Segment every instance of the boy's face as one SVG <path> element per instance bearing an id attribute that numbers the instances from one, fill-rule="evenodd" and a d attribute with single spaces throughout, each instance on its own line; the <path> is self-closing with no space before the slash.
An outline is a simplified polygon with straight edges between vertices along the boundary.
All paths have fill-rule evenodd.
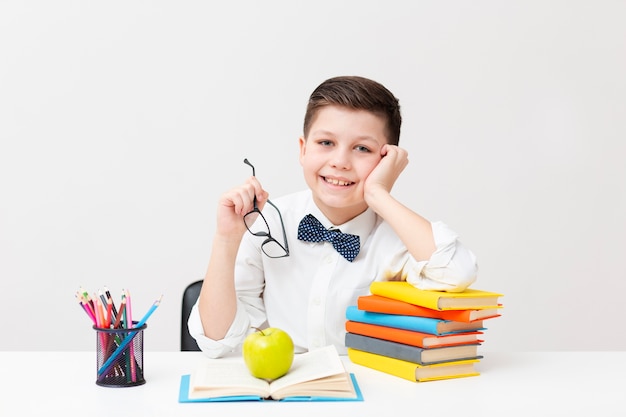
<path id="1" fill-rule="evenodd" d="M 307 138 L 300 138 L 300 159 L 305 179 L 312 192 L 315 202 L 330 221 L 337 225 L 344 223 L 365 211 L 367 207 L 364 198 L 364 181 L 381 160 L 381 148 L 388 143 L 385 133 L 385 120 L 381 117 L 365 110 L 354 110 L 339 106 L 325 106 L 318 111 L 311 125 Z"/>

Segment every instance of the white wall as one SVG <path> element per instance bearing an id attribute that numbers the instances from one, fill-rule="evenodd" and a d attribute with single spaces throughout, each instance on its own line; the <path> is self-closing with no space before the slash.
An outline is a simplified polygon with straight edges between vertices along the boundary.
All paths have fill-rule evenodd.
<path id="1" fill-rule="evenodd" d="M 142 314 L 161 293 L 164 301 L 150 320 L 145 338 L 149 350 L 179 350 L 180 299 L 184 286 L 204 275 L 214 228 L 216 200 L 221 193 L 250 175 L 241 159 L 249 157 L 267 189 L 275 196 L 303 188 L 297 158 L 297 141 L 308 94 L 323 80 L 334 75 L 355 74 L 372 77 L 389 87 L 400 98 L 405 120 L 400 144 L 409 150 L 411 163 L 393 193 L 405 203 L 432 220 L 445 220 L 478 256 L 481 270 L 475 287 L 505 293 L 503 316 L 489 323 L 484 350 L 625 350 L 624 320 L 626 207 L 626 121 L 626 3 L 617 1 L 410 1 L 222 2 L 192 1 L 92 2 L 52 1 L 5 1 L 0 3 L 0 282 L 1 350 L 93 350 L 93 329 L 73 298 L 79 285 L 93 291 L 106 285 L 117 295 L 123 287 L 131 290 L 135 315 Z"/>

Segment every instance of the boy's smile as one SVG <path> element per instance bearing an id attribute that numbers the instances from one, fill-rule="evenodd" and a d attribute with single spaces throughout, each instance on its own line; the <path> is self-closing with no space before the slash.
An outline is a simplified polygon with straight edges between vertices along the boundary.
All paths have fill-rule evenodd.
<path id="1" fill-rule="evenodd" d="M 341 186 L 347 186 L 353 184 L 353 182 L 343 181 L 338 179 L 334 179 L 327 177 L 323 178 L 330 184 Z"/>
<path id="2" fill-rule="evenodd" d="M 371 112 L 332 105 L 321 108 L 316 114 L 307 137 L 300 139 L 300 160 L 306 181 L 313 194 L 314 201 L 330 221 L 337 225 L 343 224 L 368 209 L 364 199 L 364 185 L 367 177 L 381 159 L 381 149 L 388 142 L 385 133 L 385 119 Z"/>

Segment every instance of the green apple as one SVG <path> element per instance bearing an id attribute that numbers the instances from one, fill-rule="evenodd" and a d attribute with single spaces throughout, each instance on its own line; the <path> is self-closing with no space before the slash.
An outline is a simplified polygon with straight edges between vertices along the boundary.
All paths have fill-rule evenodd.
<path id="1" fill-rule="evenodd" d="M 243 342 L 242 352 L 245 363 L 251 374 L 256 377 L 270 381 L 278 378 L 286 374 L 289 370 L 292 364 L 294 356 L 294 345 L 292 340 L 288 333 L 280 329 L 271 327 L 266 329 L 257 331 L 248 335 Z"/>

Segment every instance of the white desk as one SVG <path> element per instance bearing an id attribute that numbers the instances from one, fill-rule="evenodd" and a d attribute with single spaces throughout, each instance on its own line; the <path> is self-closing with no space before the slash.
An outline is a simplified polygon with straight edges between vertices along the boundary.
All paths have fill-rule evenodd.
<path id="1" fill-rule="evenodd" d="M 389 413 L 405 413 L 418 416 L 534 416 L 626 416 L 626 352 L 482 353 L 484 357 L 478 365 L 481 376 L 422 383 L 415 383 L 353 364 L 345 357 L 346 368 L 356 374 L 365 402 L 279 403 L 275 402 L 221 403 L 178 403 L 179 376 L 190 372 L 201 357 L 198 352 L 144 352 L 144 363 L 146 384 L 128 388 L 108 388 L 95 385 L 95 352 L 0 352 L 0 416 L 41 416 L 54 415 L 90 417 L 101 416 L 113 417 L 164 416 L 249 416 L 314 416 L 318 417 L 351 416 L 389 417 Z"/>

